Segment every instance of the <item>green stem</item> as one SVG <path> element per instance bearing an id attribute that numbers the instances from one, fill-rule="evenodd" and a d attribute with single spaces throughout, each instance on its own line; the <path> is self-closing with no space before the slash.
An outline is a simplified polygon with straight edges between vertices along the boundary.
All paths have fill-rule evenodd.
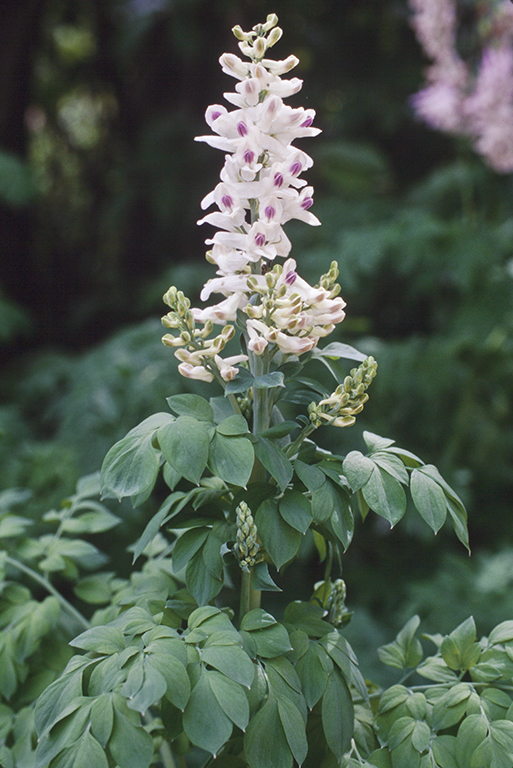
<path id="1" fill-rule="evenodd" d="M 70 603 L 66 600 L 54 586 L 45 578 L 32 569 L 16 559 L 6 555 L 5 562 L 23 572 L 46 589 L 51 594 L 55 596 L 64 609 L 68 611 L 84 629 L 89 629 L 90 625 L 89 621 Z"/>
<path id="2" fill-rule="evenodd" d="M 164 741 L 161 745 L 159 750 L 163 768 L 176 768 L 176 763 L 173 756 L 171 749 L 168 742 Z"/>

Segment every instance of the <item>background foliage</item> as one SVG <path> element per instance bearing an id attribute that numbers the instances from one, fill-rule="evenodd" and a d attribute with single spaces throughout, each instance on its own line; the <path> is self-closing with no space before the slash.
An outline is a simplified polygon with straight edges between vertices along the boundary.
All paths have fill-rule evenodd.
<path id="1" fill-rule="evenodd" d="M 350 606 L 360 606 L 347 634 L 366 638 L 373 648 L 416 611 L 422 615 L 427 630 L 448 631 L 472 612 L 482 633 L 510 614 L 512 463 L 512 278 L 513 190 L 510 178 L 496 176 L 465 146 L 434 133 L 414 121 L 407 100 L 418 88 L 425 63 L 409 27 L 407 4 L 401 0 L 330 1 L 276 0 L 272 8 L 257 0 L 6 0 L 0 10 L 0 234 L 0 355 L 2 359 L 0 421 L 0 486 L 27 488 L 22 513 L 36 519 L 73 491 L 78 476 L 98 469 L 108 447 L 185 385 L 200 393 L 201 386 L 177 380 L 174 359 L 160 344 L 161 295 L 172 281 L 194 298 L 209 270 L 203 259 L 205 233 L 195 226 L 201 199 L 218 175 L 219 157 L 192 141 L 203 129 L 203 110 L 228 86 L 216 63 L 219 53 L 234 48 L 229 29 L 236 23 L 247 29 L 273 10 L 279 15 L 289 50 L 299 56 L 305 106 L 315 107 L 324 134 L 307 148 L 314 158 L 315 213 L 323 223 L 322 229 L 290 228 L 296 260 L 315 276 L 337 258 L 348 314 L 338 337 L 377 357 L 380 368 L 366 411 L 353 430 L 368 429 L 396 440 L 438 467 L 468 505 L 473 560 L 451 539 L 433 542 L 420 521 L 409 515 L 390 538 L 388 526 L 368 521 L 344 563 Z M 144 525 L 140 511 L 127 510 L 124 526 L 104 535 L 103 551 L 128 564 L 124 547 Z M 314 566 L 306 550 L 294 575 L 305 600 Z M 343 453 L 348 435 L 336 435 L 338 450 Z M 159 504 L 158 487 L 148 506 Z"/>

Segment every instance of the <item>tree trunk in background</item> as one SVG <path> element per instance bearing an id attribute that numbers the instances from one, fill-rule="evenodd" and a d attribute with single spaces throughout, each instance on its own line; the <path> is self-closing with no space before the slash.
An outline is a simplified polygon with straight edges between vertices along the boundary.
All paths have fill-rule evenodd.
<path id="1" fill-rule="evenodd" d="M 24 123 L 25 112 L 30 100 L 33 59 L 39 35 L 41 17 L 45 0 L 1 0 L 0 5 L 0 150 L 12 152 L 23 158 L 26 146 L 26 137 Z M 27 306 L 35 296 L 37 288 L 36 281 L 31 276 L 31 216 L 29 210 L 8 207 L 0 201 L 0 285 L 12 298 Z"/>

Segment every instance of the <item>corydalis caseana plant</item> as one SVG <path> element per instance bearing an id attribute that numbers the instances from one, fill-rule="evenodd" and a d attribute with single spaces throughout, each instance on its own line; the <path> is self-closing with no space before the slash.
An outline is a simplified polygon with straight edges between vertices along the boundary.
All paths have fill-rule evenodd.
<path id="1" fill-rule="evenodd" d="M 476 72 L 463 60 L 457 49 L 458 18 L 456 0 L 410 0 L 410 6 L 414 12 L 412 23 L 419 41 L 432 62 L 426 73 L 428 84 L 413 97 L 412 102 L 417 116 L 433 127 L 453 134 L 467 136 L 472 142 L 474 147 L 494 170 L 504 173 L 513 171 L 513 7 L 510 2 L 480 3 L 481 20 L 478 27 L 483 44 L 480 66 Z"/>
<path id="2" fill-rule="evenodd" d="M 299 78 L 281 79 L 299 63 L 294 55 L 280 62 L 265 58 L 267 50 L 279 40 L 282 34 L 274 14 L 247 34 L 236 26 L 233 31 L 249 63 L 230 53 L 222 54 L 220 61 L 223 71 L 238 80 L 234 91 L 223 96 L 237 108 L 230 111 L 223 105 L 208 106 L 205 120 L 214 133 L 196 138 L 227 153 L 219 184 L 201 201 L 203 210 L 215 205 L 218 210 L 207 214 L 200 222 L 214 225 L 219 230 L 205 242 L 211 246 L 206 258 L 217 267 L 217 276 L 207 282 L 200 295 L 204 302 L 214 293 L 224 295 L 223 301 L 203 309 L 191 308 L 187 299 L 172 287 L 163 299 L 172 310 L 163 319 L 164 326 L 180 330 L 179 336 L 167 334 L 162 338 L 166 345 L 180 348 L 174 353 L 180 361 L 179 372 L 186 377 L 210 381 L 215 377 L 228 381 L 238 373 L 235 364 L 247 361 L 249 355 L 241 354 L 223 359 L 219 354 L 234 333 L 233 324 L 240 310 L 246 317 L 243 330 L 247 352 L 258 357 L 267 354 L 269 358 L 279 351 L 284 355 L 300 355 L 311 350 L 343 320 L 345 303 L 338 295 L 340 288 L 336 283 L 338 271 L 335 262 L 314 288 L 298 275 L 296 261 L 288 256 L 292 246 L 282 226 L 289 220 L 298 219 L 315 226 L 321 223 L 309 210 L 313 203 L 313 190 L 300 175 L 312 165 L 312 158 L 292 145 L 295 139 L 317 135 L 320 131 L 312 126 L 315 111 L 285 106 L 283 99 L 298 92 L 303 84 Z M 225 326 L 219 335 L 209 340 L 214 324 Z M 287 260 L 270 268 L 270 264 L 280 257 Z M 253 372 L 257 364 L 251 361 L 249 365 Z"/>

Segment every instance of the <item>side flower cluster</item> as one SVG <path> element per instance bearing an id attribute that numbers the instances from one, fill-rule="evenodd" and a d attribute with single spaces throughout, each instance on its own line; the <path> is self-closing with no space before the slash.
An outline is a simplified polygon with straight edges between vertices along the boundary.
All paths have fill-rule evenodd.
<path id="1" fill-rule="evenodd" d="M 408 0 L 413 11 L 412 23 L 418 40 L 433 63 L 426 71 L 427 85 L 411 98 L 417 116 L 434 128 L 454 134 L 467 136 L 489 165 L 499 172 L 505 173 L 513 171 L 513 5 L 507 1 L 480 4 L 481 19 L 478 26 L 484 41 L 480 65 L 476 73 L 461 57 L 456 44 L 458 23 L 457 12 L 457 0 Z"/>
<path id="2" fill-rule="evenodd" d="M 356 415 L 360 413 L 368 399 L 367 389 L 375 376 L 377 371 L 377 363 L 373 357 L 369 355 L 358 368 L 353 368 L 345 379 L 329 397 L 316 403 L 312 402 L 308 409 L 310 420 L 313 426 L 318 427 L 324 423 L 340 427 L 351 426 L 356 421 Z"/>
<path id="3" fill-rule="evenodd" d="M 315 110 L 289 107 L 282 100 L 301 90 L 302 82 L 299 78 L 283 79 L 299 62 L 295 55 L 279 62 L 266 58 L 266 53 L 282 36 L 273 13 L 263 25 L 258 25 L 248 34 L 237 27 L 233 30 L 246 61 L 226 52 L 220 59 L 223 71 L 237 80 L 234 91 L 223 95 L 236 108 L 229 111 L 224 105 L 211 105 L 206 112 L 206 121 L 213 133 L 196 139 L 225 152 L 225 160 L 217 186 L 201 203 L 203 210 L 215 206 L 216 210 L 206 214 L 198 223 L 213 225 L 217 230 L 206 242 L 210 248 L 205 257 L 217 268 L 216 276 L 205 284 L 199 298 L 205 302 L 215 293 L 224 297 L 215 305 L 190 309 L 192 319 L 210 329 L 213 323 L 225 326 L 243 318 L 245 340 L 248 351 L 258 356 L 265 352 L 299 355 L 310 350 L 344 318 L 344 301 L 338 295 L 340 288 L 335 282 L 338 271 L 335 263 L 314 288 L 298 275 L 296 262 L 289 255 L 292 246 L 282 226 L 293 218 L 314 226 L 321 224 L 310 210 L 313 203 L 313 190 L 300 175 L 312 165 L 312 159 L 303 151 L 293 146 L 294 139 L 316 136 L 320 131 L 312 126 Z M 180 372 L 186 376 L 208 380 L 212 369 L 205 364 L 205 344 L 201 350 L 183 349 L 175 353 L 181 361 Z M 218 349 L 213 354 L 213 364 L 220 367 Z M 190 342 L 174 340 L 171 344 L 185 346 Z M 270 264 L 280 258 L 286 261 L 282 264 Z M 215 339 L 207 349 L 215 350 Z M 204 331 L 195 331 L 199 339 Z M 248 358 L 238 356 L 240 362 Z"/>

